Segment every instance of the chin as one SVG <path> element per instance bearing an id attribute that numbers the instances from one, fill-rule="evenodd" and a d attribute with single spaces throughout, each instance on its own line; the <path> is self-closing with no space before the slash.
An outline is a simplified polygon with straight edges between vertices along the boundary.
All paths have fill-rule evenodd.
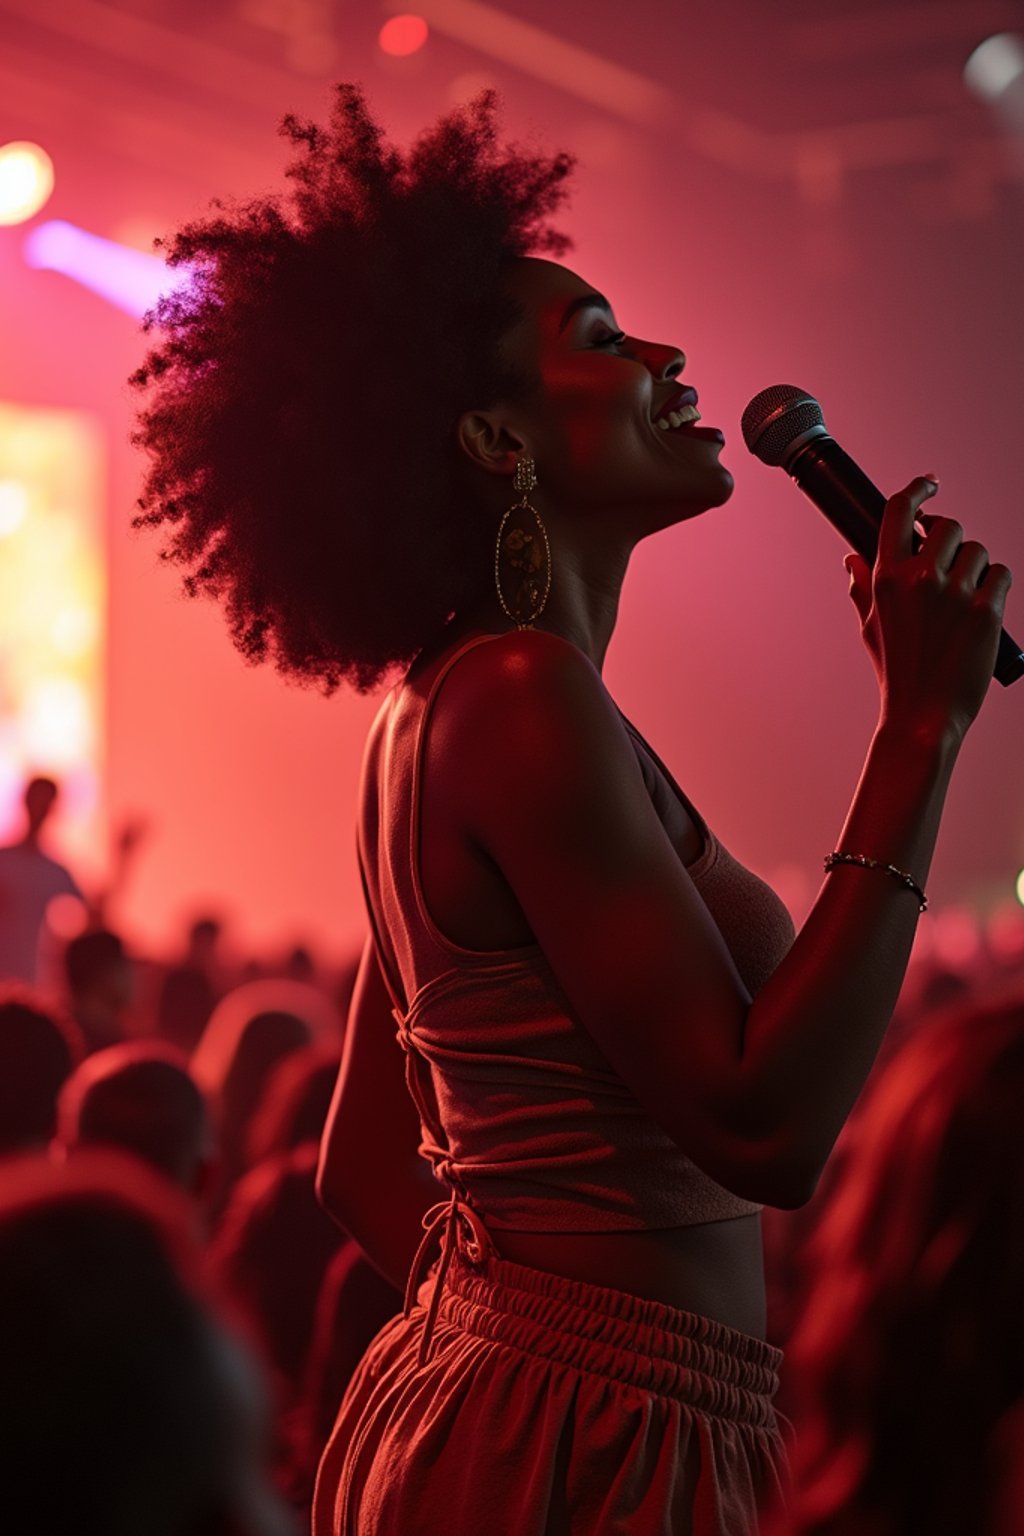
<path id="1" fill-rule="evenodd" d="M 714 500 L 709 502 L 709 506 L 721 506 L 731 497 L 735 484 L 734 478 L 731 473 L 725 466 L 719 465 L 718 470 L 718 478 L 720 489 Z"/>
<path id="2" fill-rule="evenodd" d="M 689 495 L 680 498 L 673 508 L 673 521 L 683 521 L 724 504 L 732 495 L 735 484 L 733 476 L 729 470 L 720 465 L 714 473 L 709 474 L 699 488 L 695 487 Z"/>

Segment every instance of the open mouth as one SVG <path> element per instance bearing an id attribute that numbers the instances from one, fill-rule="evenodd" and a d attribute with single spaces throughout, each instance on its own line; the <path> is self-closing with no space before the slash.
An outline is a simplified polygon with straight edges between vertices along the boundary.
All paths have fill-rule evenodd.
<path id="1" fill-rule="evenodd" d="M 676 430 L 684 426 L 690 425 L 701 420 L 700 412 L 695 405 L 685 404 L 678 409 L 665 412 L 656 419 L 656 426 L 663 431 Z"/>

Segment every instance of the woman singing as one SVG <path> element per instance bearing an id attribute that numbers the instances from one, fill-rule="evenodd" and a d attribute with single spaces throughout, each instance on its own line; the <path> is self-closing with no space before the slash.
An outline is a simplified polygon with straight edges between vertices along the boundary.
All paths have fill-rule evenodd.
<path id="1" fill-rule="evenodd" d="M 805 1202 L 868 1072 L 901 989 L 951 772 L 991 680 L 1010 571 L 941 517 L 912 554 L 914 517 L 936 485 L 919 477 L 887 504 L 876 566 L 851 556 L 852 592 L 880 686 L 880 717 L 829 873 L 799 935 L 776 894 L 731 856 L 603 685 L 602 669 L 631 552 L 640 540 L 725 503 L 733 488 L 718 431 L 701 427 L 681 350 L 622 332 L 612 304 L 556 258 L 569 244 L 546 223 L 563 199 L 571 161 L 499 146 L 490 93 L 442 120 L 405 154 L 388 146 L 357 88 L 340 86 L 327 127 L 284 120 L 297 151 L 290 194 L 226 209 L 179 232 L 169 253 L 193 278 L 149 320 L 164 333 L 134 380 L 148 392 L 136 438 L 152 457 L 137 523 L 164 527 L 191 589 L 220 597 L 241 651 L 330 692 L 343 679 L 364 690 L 396 675 L 366 742 L 357 841 L 370 927 L 321 1156 L 319 1195 L 386 1278 L 407 1290 L 406 1308 L 373 1341 L 348 1390 L 319 1471 L 315 1536 L 612 1536 L 746 1536 L 785 1477 L 785 1443 L 772 1405 L 781 1355 L 766 1342 L 759 1209 Z"/>

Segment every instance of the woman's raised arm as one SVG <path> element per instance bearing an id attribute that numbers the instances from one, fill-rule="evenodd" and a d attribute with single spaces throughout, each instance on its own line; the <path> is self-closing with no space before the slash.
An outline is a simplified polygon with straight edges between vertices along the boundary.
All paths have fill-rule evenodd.
<path id="1" fill-rule="evenodd" d="M 896 1004 L 920 912 L 914 892 L 883 872 L 839 865 L 829 876 L 791 949 L 754 1000 L 748 995 L 716 925 L 654 812 L 619 716 L 591 662 L 565 640 L 541 633 L 514 633 L 468 653 L 446 682 L 447 728 L 435 771 L 452 778 L 468 833 L 496 863 L 508 881 L 569 1001 L 623 1079 L 700 1167 L 739 1196 L 787 1207 L 806 1201 L 867 1075 Z M 1009 571 L 995 565 L 982 588 L 988 558 L 979 545 L 964 546 L 955 590 L 948 568 L 959 528 L 944 519 L 924 558 L 908 558 L 915 510 L 927 493 L 923 479 L 888 505 L 876 572 L 875 609 L 861 614 L 882 655 L 883 709 L 838 847 L 897 865 L 925 885 L 952 770 L 965 732 L 991 679 Z"/>

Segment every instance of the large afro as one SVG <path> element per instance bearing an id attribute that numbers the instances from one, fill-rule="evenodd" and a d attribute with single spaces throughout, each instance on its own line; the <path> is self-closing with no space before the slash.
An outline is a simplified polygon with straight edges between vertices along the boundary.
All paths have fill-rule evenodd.
<path id="1" fill-rule="evenodd" d="M 270 660 L 288 677 L 330 693 L 344 680 L 365 692 L 412 659 L 462 606 L 479 599 L 493 565 L 494 528 L 471 504 L 454 430 L 462 412 L 520 397 L 537 383 L 513 372 L 502 358 L 501 339 L 520 314 L 501 282 L 509 261 L 528 254 L 561 255 L 571 243 L 546 223 L 565 198 L 572 159 L 498 146 L 493 91 L 444 116 L 403 154 L 387 143 L 358 86 L 340 84 L 327 126 L 285 117 L 280 130 L 295 146 L 286 192 L 231 205 L 215 200 L 210 215 L 183 226 L 162 248 L 171 267 L 186 266 L 187 281 L 158 302 L 143 324 L 157 339 L 130 383 L 144 395 L 131 441 L 148 451 L 149 463 L 133 527 L 160 527 L 169 535 L 160 555 L 184 568 L 185 591 L 222 601 L 234 642 L 250 662 Z"/>

